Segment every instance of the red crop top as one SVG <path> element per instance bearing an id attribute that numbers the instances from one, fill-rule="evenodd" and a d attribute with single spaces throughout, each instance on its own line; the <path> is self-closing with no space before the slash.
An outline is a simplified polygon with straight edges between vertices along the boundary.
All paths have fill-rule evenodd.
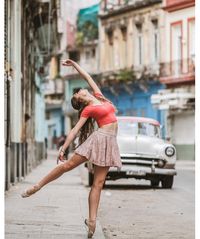
<path id="1" fill-rule="evenodd" d="M 80 116 L 81 117 L 87 118 L 91 117 L 95 119 L 99 127 L 100 127 L 107 124 L 112 123 L 117 121 L 117 119 L 115 115 L 115 109 L 113 105 L 109 102 L 102 102 L 102 105 L 89 105 L 84 108 Z M 94 96 L 102 96 L 102 94 L 98 93 L 93 93 Z"/>

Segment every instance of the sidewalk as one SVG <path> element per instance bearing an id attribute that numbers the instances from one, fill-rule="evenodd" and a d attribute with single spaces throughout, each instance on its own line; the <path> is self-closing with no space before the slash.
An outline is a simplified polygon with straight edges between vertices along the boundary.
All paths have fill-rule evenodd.
<path id="1" fill-rule="evenodd" d="M 52 169 L 56 164 L 56 155 L 52 150 L 49 154 L 48 159 L 36 168 L 26 177 L 24 181 L 14 186 L 6 193 L 5 200 L 5 239 L 23 239 L 27 238 L 32 239 L 87 239 L 87 230 L 84 224 L 84 219 L 88 217 L 88 189 L 82 185 L 79 173 L 79 169 L 77 168 L 63 175 L 58 179 L 49 184 L 36 194 L 28 198 L 21 198 L 20 193 L 26 188 L 35 183 Z M 97 226 L 94 239 L 105 239 L 99 222 L 97 219 Z"/>

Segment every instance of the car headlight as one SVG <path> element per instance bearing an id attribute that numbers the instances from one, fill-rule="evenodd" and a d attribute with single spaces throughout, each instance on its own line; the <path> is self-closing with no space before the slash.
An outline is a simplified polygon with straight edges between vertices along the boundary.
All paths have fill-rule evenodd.
<path id="1" fill-rule="evenodd" d="M 168 157 L 172 157 L 175 153 L 175 149 L 173 147 L 170 146 L 166 147 L 165 152 L 165 153 Z"/>

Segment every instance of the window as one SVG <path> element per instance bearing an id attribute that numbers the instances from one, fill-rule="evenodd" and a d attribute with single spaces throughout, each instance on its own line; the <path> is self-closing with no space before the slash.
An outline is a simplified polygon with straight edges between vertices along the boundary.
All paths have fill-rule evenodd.
<path id="1" fill-rule="evenodd" d="M 188 19 L 188 47 L 189 47 L 188 52 L 189 54 L 188 53 L 188 58 L 194 60 L 195 52 L 195 19 Z"/>
<path id="2" fill-rule="evenodd" d="M 77 62 L 80 60 L 80 55 L 79 51 L 70 51 L 69 54 L 69 58 Z"/>
<path id="3" fill-rule="evenodd" d="M 152 47 L 153 53 L 152 51 L 153 55 L 153 60 L 154 64 L 156 62 L 158 62 L 159 54 L 159 41 L 158 36 L 159 38 L 158 33 L 158 20 L 152 20 L 153 30 L 153 38 Z"/>
<path id="4" fill-rule="evenodd" d="M 45 117 L 46 115 L 45 119 L 48 120 L 50 119 L 50 113 L 51 112 L 47 111 Z"/>
<path id="5" fill-rule="evenodd" d="M 107 33 L 109 45 L 113 45 L 113 31 L 111 31 Z"/>
<path id="6" fill-rule="evenodd" d="M 171 65 L 172 75 L 176 76 L 176 77 L 181 73 L 182 69 L 182 22 L 180 21 L 181 22 L 176 22 L 171 24 Z"/>
<path id="7" fill-rule="evenodd" d="M 136 61 L 138 65 L 142 65 L 143 63 L 143 43 L 142 28 L 142 24 L 136 24 L 137 32 L 137 38 L 136 47 L 137 51 L 135 52 L 137 52 L 136 57 Z"/>
<path id="8" fill-rule="evenodd" d="M 90 59 L 90 51 L 86 51 L 85 54 L 85 58 L 86 60 Z"/>
<path id="9" fill-rule="evenodd" d="M 189 19 L 188 20 L 188 71 L 194 73 L 195 65 L 195 19 L 193 18 Z"/>
<path id="10" fill-rule="evenodd" d="M 92 50 L 92 56 L 94 59 L 96 55 L 96 51 L 94 47 Z"/>
<path id="11" fill-rule="evenodd" d="M 109 70 L 113 69 L 114 59 L 114 53 L 113 38 L 114 38 L 113 36 L 114 34 L 112 30 L 111 33 L 110 31 L 107 35 L 108 39 L 108 45 L 109 43 L 108 50 L 108 60 Z"/>

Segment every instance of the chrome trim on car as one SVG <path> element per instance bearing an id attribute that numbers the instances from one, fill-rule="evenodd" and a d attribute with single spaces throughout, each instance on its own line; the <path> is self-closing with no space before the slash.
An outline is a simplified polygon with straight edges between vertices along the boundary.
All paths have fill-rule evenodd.
<path id="1" fill-rule="evenodd" d="M 161 168 L 163 169 L 157 168 L 156 167 L 153 171 L 151 167 L 143 167 L 135 165 L 123 165 L 119 173 L 116 168 L 110 168 L 108 173 L 109 175 L 109 172 L 118 172 L 119 174 L 121 173 L 132 172 L 132 174 L 128 174 L 134 176 L 145 176 L 146 174 L 157 175 L 170 175 L 172 176 L 177 174 L 176 170 L 174 169 L 167 169 Z"/>

